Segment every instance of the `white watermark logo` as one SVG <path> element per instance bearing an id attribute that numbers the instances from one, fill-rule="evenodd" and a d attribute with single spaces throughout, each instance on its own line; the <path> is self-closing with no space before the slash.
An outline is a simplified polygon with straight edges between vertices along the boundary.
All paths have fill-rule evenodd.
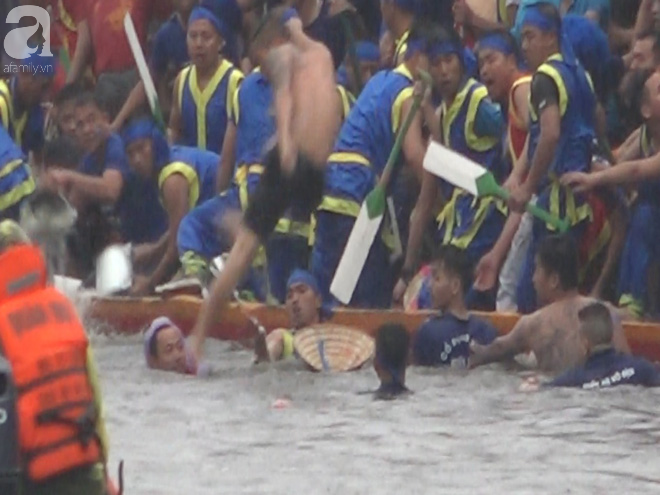
<path id="1" fill-rule="evenodd" d="M 16 60 L 23 60 L 29 58 L 41 49 L 40 56 L 47 57 L 52 57 L 50 41 L 50 17 L 48 11 L 40 7 L 29 5 L 23 5 L 15 8 L 10 11 L 6 20 L 6 24 L 16 24 L 20 22 L 23 17 L 33 17 L 37 21 L 35 25 L 23 27 L 17 27 L 11 30 L 6 36 L 4 42 L 4 48 L 7 55 Z M 34 48 L 29 47 L 28 40 L 37 33 L 40 26 L 42 28 L 43 44 Z"/>

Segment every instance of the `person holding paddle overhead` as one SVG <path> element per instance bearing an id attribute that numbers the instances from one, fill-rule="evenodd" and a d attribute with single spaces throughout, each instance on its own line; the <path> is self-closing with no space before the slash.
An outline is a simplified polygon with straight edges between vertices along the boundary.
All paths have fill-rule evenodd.
<path id="1" fill-rule="evenodd" d="M 592 210 L 583 194 L 574 193 L 569 187 L 560 184 L 560 178 L 567 172 L 588 171 L 591 165 L 596 103 L 594 92 L 589 77 L 576 58 L 569 43 L 562 34 L 562 22 L 558 11 L 553 5 L 542 3 L 530 7 L 525 11 L 522 27 L 522 49 L 529 67 L 535 71 L 532 79 L 530 99 L 530 126 L 528 151 L 529 171 L 524 182 L 512 191 L 509 205 L 515 211 L 520 211 L 536 194 L 538 205 L 567 220 L 570 225 L 569 233 L 577 240 L 582 236 L 592 215 Z M 555 231 L 554 227 L 536 219 L 533 226 L 531 242 L 527 252 L 517 290 L 518 311 L 528 314 L 537 307 L 532 279 L 536 249 L 542 239 Z"/>
<path id="2" fill-rule="evenodd" d="M 250 267 L 259 246 L 267 240 L 285 211 L 290 205 L 297 213 L 310 215 L 321 200 L 323 188 L 323 172 L 340 124 L 341 117 L 332 58 L 323 44 L 314 41 L 304 34 L 301 22 L 294 9 L 275 8 L 268 13 L 257 36 L 262 44 L 285 33 L 287 42 L 270 50 L 261 69 L 273 88 L 276 126 L 276 144 L 264 157 L 265 172 L 255 191 L 224 269 L 211 288 L 209 297 L 204 303 L 193 332 L 196 355 L 200 357 L 205 336 L 225 304 L 230 298 L 238 282 Z"/>
<path id="3" fill-rule="evenodd" d="M 440 38 L 431 71 L 435 87 L 442 97 L 443 103 L 437 111 L 433 106 L 429 96 L 423 106 L 426 120 L 430 125 L 434 139 L 450 149 L 481 165 L 493 173 L 498 181 L 507 175 L 501 154 L 501 138 L 503 130 L 503 123 L 500 109 L 489 99 L 486 87 L 466 75 L 463 47 L 456 32 L 447 28 L 440 28 Z M 424 229 L 430 219 L 439 193 L 448 201 L 438 217 L 438 243 L 450 244 L 466 251 L 471 263 L 475 264 L 495 243 L 504 225 L 506 209 L 503 202 L 492 197 L 481 198 L 476 201 L 469 193 L 440 180 L 429 172 L 425 172 L 413 219 L 402 276 L 394 293 L 394 300 L 400 300 L 407 285 L 415 271 Z"/>

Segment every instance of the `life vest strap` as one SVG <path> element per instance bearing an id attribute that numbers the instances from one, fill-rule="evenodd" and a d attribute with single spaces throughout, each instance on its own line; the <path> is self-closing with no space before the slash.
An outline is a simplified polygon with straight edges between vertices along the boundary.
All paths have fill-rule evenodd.
<path id="1" fill-rule="evenodd" d="M 75 437 L 85 448 L 92 439 L 97 438 L 96 431 L 96 420 L 97 418 L 96 409 L 92 401 L 78 401 L 68 403 L 64 405 L 43 411 L 37 417 L 37 422 L 40 424 L 57 423 L 73 427 L 77 432 Z M 85 412 L 76 418 L 68 418 L 62 415 L 64 411 L 85 406 Z M 49 449 L 61 446 L 58 443 L 45 448 Z"/>
<path id="2" fill-rule="evenodd" d="M 24 394 L 51 381 L 71 375 L 75 375 L 79 374 L 86 375 L 87 371 L 87 367 L 76 367 L 74 368 L 68 368 L 51 373 L 47 376 L 43 376 L 17 388 L 18 394 Z"/>

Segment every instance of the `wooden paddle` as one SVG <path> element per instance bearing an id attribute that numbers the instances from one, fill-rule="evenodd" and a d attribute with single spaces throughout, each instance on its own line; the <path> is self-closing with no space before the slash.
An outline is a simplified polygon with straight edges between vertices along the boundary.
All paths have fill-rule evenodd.
<path id="1" fill-rule="evenodd" d="M 497 184 L 495 178 L 491 172 L 463 156 L 433 141 L 429 145 L 424 161 L 424 169 L 430 173 L 439 177 L 477 197 L 493 196 L 506 201 L 509 197 L 509 192 Z M 527 203 L 525 210 L 548 224 L 553 226 L 562 233 L 568 230 L 569 225 L 566 219 L 560 219 L 532 203 Z"/>
<path id="2" fill-rule="evenodd" d="M 406 134 L 420 106 L 423 95 L 426 89 L 431 83 L 431 78 L 427 73 L 420 71 L 423 87 L 421 92 L 415 96 L 412 106 L 405 120 L 399 129 L 396 139 L 383 172 L 377 184 L 363 202 L 357 219 L 352 230 L 332 282 L 330 291 L 342 304 L 349 304 L 372 245 L 380 228 L 386 208 L 386 190 L 398 159 L 401 147 Z"/>
<path id="3" fill-rule="evenodd" d="M 164 133 L 166 128 L 158 100 L 156 89 L 152 78 L 133 23 L 130 13 L 127 13 L 124 19 L 124 27 L 126 35 L 142 81 L 144 85 L 145 90 L 154 119 Z"/>

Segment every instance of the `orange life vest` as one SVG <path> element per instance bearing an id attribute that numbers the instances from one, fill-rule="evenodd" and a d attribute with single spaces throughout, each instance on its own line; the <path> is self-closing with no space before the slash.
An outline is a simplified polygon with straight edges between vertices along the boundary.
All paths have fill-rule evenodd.
<path id="1" fill-rule="evenodd" d="M 54 288 L 47 286 L 46 264 L 40 251 L 36 246 L 23 245 L 9 249 L 0 256 L 0 350 L 11 364 L 18 395 L 19 439 L 23 466 L 31 480 L 39 482 L 76 468 L 93 464 L 101 460 L 101 449 L 95 433 L 96 413 L 93 393 L 87 372 L 87 336 L 74 308 L 67 298 Z"/>

